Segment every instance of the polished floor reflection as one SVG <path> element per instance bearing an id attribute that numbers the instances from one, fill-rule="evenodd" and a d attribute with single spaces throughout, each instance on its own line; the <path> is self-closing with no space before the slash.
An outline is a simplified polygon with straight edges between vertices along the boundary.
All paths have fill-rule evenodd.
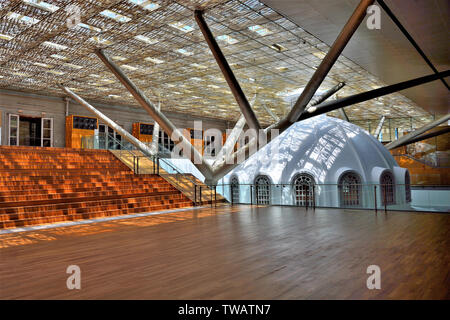
<path id="1" fill-rule="evenodd" d="M 287 207 L 222 206 L 215 209 L 208 208 L 160 215 L 20 233 L 0 235 L 0 299 L 32 298 L 80 299 L 432 299 L 450 299 L 450 215 L 400 212 L 377 213 L 355 210 L 323 209 L 309 210 Z M 81 270 L 81 290 L 68 290 L 66 286 L 67 275 L 66 270 L 69 265 L 78 265 Z M 366 272 L 368 265 L 378 265 L 381 269 L 381 290 L 368 290 L 366 284 L 368 276 Z"/>

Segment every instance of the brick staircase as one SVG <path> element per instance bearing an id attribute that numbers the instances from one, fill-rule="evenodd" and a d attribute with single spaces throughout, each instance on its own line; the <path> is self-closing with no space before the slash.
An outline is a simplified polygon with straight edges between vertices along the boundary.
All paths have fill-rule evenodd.
<path id="1" fill-rule="evenodd" d="M 192 206 L 192 201 L 160 176 L 150 174 L 136 175 L 110 152 L 105 150 L 94 150 L 59 148 L 19 147 L 8 147 L 0 146 L 0 228 L 11 228 L 58 222 L 71 221 L 171 209 Z"/>

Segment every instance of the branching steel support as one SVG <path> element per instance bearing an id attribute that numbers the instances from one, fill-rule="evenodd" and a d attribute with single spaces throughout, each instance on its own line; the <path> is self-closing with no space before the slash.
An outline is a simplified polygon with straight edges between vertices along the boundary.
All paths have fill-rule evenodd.
<path id="1" fill-rule="evenodd" d="M 138 149 L 148 156 L 152 156 L 156 154 L 155 150 L 154 150 L 133 136 L 116 123 L 94 107 L 87 102 L 82 98 L 73 92 L 69 88 L 59 85 L 61 89 L 65 91 L 70 97 L 76 101 L 81 105 L 94 114 L 104 122 L 111 128 L 118 133 L 125 139 L 135 146 Z"/>
<path id="2" fill-rule="evenodd" d="M 340 108 L 339 111 L 341 115 L 345 121 L 350 122 L 350 121 L 344 109 L 345 108 Z"/>
<path id="3" fill-rule="evenodd" d="M 437 131 L 426 134 L 419 135 L 419 136 L 408 141 L 404 143 L 397 146 L 397 148 L 400 147 L 414 143 L 438 136 L 449 133 L 450 131 L 450 127 L 446 127 Z"/>
<path id="4" fill-rule="evenodd" d="M 368 7 L 374 3 L 374 0 L 362 0 L 359 4 L 326 55 L 310 80 L 287 117 L 288 121 L 292 123 L 297 121 L 305 110 L 308 104 L 340 55 L 358 27 L 364 19 Z"/>
<path id="5" fill-rule="evenodd" d="M 199 152 L 181 132 L 178 128 L 177 129 L 166 116 L 158 110 L 144 94 L 102 50 L 99 50 L 95 53 L 117 78 L 127 89 L 140 104 L 161 127 L 169 136 L 174 137 L 175 143 L 179 142 L 184 150 L 188 150 L 192 162 L 207 179 L 212 178 L 212 169 L 210 165 L 206 163 L 203 157 Z"/>
<path id="6" fill-rule="evenodd" d="M 219 46 L 207 24 L 203 16 L 203 12 L 199 10 L 195 10 L 195 19 L 210 49 L 214 56 L 240 108 L 241 112 L 244 116 L 249 127 L 256 130 L 261 129 L 259 122 L 244 93 L 237 80 L 233 72 Z"/>
<path id="7" fill-rule="evenodd" d="M 374 135 L 375 139 L 377 139 L 378 140 L 384 123 L 386 118 L 385 116 L 382 116 L 378 125 L 375 131 Z"/>

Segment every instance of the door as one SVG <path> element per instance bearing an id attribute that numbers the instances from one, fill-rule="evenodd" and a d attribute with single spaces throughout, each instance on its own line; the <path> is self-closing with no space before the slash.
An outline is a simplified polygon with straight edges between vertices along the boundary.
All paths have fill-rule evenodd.
<path id="1" fill-rule="evenodd" d="M 12 146 L 18 146 L 19 144 L 19 123 L 20 119 L 19 115 L 11 114 L 9 114 L 9 145 Z"/>
<path id="2" fill-rule="evenodd" d="M 41 121 L 41 129 L 42 127 L 41 134 L 41 146 L 44 147 L 52 147 L 53 145 L 53 118 L 42 118 Z"/>

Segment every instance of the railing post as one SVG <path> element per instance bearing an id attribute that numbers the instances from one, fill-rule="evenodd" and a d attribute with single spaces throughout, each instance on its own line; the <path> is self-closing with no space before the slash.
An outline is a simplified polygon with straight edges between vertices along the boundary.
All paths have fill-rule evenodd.
<path id="1" fill-rule="evenodd" d="M 387 197 L 386 192 L 387 192 L 386 188 L 387 190 L 386 185 L 387 187 L 386 183 L 383 188 L 384 188 L 384 200 L 385 214 L 387 211 L 387 203 L 386 199 L 387 201 L 386 195 Z"/>
<path id="2" fill-rule="evenodd" d="M 253 205 L 253 185 L 250 185 L 250 204 Z"/>
<path id="3" fill-rule="evenodd" d="M 158 156 L 157 158 L 157 173 L 159 176 L 160 172 L 159 173 L 160 170 L 160 160 Z"/>
<path id="4" fill-rule="evenodd" d="M 202 205 L 202 187 L 200 184 L 200 205 Z"/>
<path id="5" fill-rule="evenodd" d="M 313 203 L 313 209 L 314 211 L 316 207 L 315 198 L 315 186 L 313 183 L 312 187 L 313 191 L 313 195 L 312 199 Z"/>
<path id="6" fill-rule="evenodd" d="M 197 206 L 197 192 L 196 189 L 197 191 L 197 186 L 198 185 L 194 184 L 194 206 Z"/>
<path id="7" fill-rule="evenodd" d="M 233 184 L 230 184 L 230 191 L 231 195 L 230 193 L 231 199 L 231 204 L 233 207 L 234 203 L 234 188 Z"/>
<path id="8" fill-rule="evenodd" d="M 377 188 L 375 184 L 374 186 L 374 199 L 375 213 L 377 213 L 377 190 L 376 192 Z"/>
<path id="9" fill-rule="evenodd" d="M 138 175 L 140 171 L 139 166 L 139 162 L 140 158 L 141 157 L 137 156 L 137 173 Z"/>
<path id="10" fill-rule="evenodd" d="M 214 202 L 216 208 L 217 206 L 217 187 L 215 184 L 214 189 Z"/>
<path id="11" fill-rule="evenodd" d="M 136 157 L 137 156 L 133 155 L 133 171 L 135 175 L 136 173 Z"/>
<path id="12" fill-rule="evenodd" d="M 212 190 L 212 186 L 211 185 L 209 187 L 210 191 L 210 195 L 211 205 L 211 209 L 213 206 L 213 197 Z"/>

